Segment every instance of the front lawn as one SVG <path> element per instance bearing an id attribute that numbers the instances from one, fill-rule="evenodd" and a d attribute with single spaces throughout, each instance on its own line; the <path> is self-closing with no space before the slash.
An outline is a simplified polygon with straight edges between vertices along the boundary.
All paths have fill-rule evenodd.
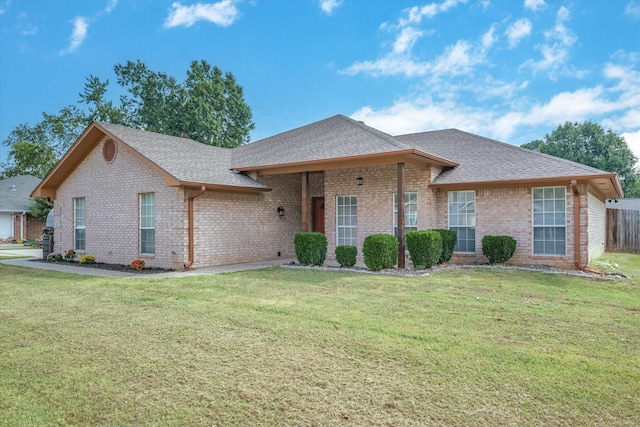
<path id="1" fill-rule="evenodd" d="M 423 277 L 398 277 L 278 268 L 214 276 L 198 276 L 176 279 L 106 279 L 0 265 L 0 425 L 83 425 L 264 426 L 287 425 L 331 426 L 412 425 L 482 426 L 491 425 L 640 425 L 640 279 L 604 281 L 560 275 L 491 269 L 457 269 Z"/>

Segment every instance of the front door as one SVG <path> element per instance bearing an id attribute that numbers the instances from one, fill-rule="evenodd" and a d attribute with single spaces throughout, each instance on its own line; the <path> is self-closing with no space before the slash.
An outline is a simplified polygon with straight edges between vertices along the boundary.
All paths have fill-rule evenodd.
<path id="1" fill-rule="evenodd" d="M 312 197 L 313 227 L 313 231 L 318 232 L 325 233 L 325 212 L 324 197 Z"/>

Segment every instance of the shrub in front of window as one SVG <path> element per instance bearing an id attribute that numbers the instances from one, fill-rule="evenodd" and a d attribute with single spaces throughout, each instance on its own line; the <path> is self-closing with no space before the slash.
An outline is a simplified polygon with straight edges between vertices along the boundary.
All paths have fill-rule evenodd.
<path id="1" fill-rule="evenodd" d="M 442 238 L 442 253 L 438 262 L 438 264 L 448 262 L 452 257 L 457 240 L 457 233 L 455 230 L 443 229 L 434 229 L 440 234 Z"/>
<path id="2" fill-rule="evenodd" d="M 137 259 L 133 261 L 132 261 L 129 267 L 132 269 L 139 271 L 145 268 L 145 261 L 143 260 Z"/>
<path id="3" fill-rule="evenodd" d="M 442 253 L 443 248 L 442 237 L 440 233 L 434 230 L 419 230 L 406 233 L 406 244 L 412 261 L 416 269 L 422 269 L 429 268 L 438 263 Z"/>
<path id="4" fill-rule="evenodd" d="M 62 254 L 58 253 L 49 253 L 47 256 L 47 261 L 50 262 L 57 262 L 62 260 L 63 258 Z"/>
<path id="5" fill-rule="evenodd" d="M 86 255 L 82 257 L 81 258 L 79 261 L 80 264 L 95 264 L 96 262 L 95 258 L 94 256 Z"/>
<path id="6" fill-rule="evenodd" d="M 322 265 L 326 259 L 328 242 L 326 237 L 323 233 L 315 232 L 300 232 L 295 234 L 294 241 L 295 252 L 299 263 L 306 265 Z"/>
<path id="7" fill-rule="evenodd" d="M 335 248 L 335 252 L 336 260 L 340 265 L 342 267 L 351 267 L 355 265 L 357 257 L 357 246 L 342 245 Z"/>
<path id="8" fill-rule="evenodd" d="M 483 253 L 489 260 L 489 264 L 503 263 L 507 261 L 512 257 L 516 250 L 516 240 L 510 236 L 499 236 L 485 235 L 482 240 L 482 249 Z"/>
<path id="9" fill-rule="evenodd" d="M 398 240 L 395 236 L 388 234 L 374 234 L 366 237 L 363 243 L 363 255 L 365 264 L 371 271 L 378 271 L 385 268 L 390 268 L 396 265 L 398 258 Z"/>

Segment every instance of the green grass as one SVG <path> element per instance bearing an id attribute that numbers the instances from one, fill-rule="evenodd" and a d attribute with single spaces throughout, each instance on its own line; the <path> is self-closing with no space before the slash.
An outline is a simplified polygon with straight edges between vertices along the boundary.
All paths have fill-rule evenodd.
<path id="1" fill-rule="evenodd" d="M 640 425 L 640 279 L 605 281 L 550 274 L 486 269 L 457 269 L 423 277 L 410 278 L 277 268 L 224 275 L 166 279 L 109 279 L 0 266 L 0 425 L 163 425 L 188 426 L 359 425 L 436 425 L 459 426 L 512 425 Z M 627 270 L 640 269 L 640 256 L 611 255 L 609 260 Z"/>

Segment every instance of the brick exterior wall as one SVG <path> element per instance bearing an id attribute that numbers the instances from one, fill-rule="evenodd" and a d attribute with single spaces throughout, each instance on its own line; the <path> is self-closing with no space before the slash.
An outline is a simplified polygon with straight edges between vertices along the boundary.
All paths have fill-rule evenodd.
<path id="1" fill-rule="evenodd" d="M 62 253 L 73 246 L 73 198 L 85 197 L 86 207 L 86 250 L 79 254 L 94 255 L 98 262 L 128 264 L 135 259 L 144 259 L 149 266 L 181 268 L 188 259 L 188 198 L 199 190 L 166 187 L 164 177 L 159 170 L 118 143 L 117 157 L 110 164 L 102 158 L 102 140 L 77 167 L 58 189 L 55 205 L 55 251 Z M 301 230 L 302 210 L 302 173 L 262 176 L 257 179 L 273 190 L 254 194 L 208 191 L 194 200 L 194 267 L 295 257 L 293 242 L 295 233 Z M 357 196 L 358 221 L 357 236 L 358 256 L 362 261 L 362 244 L 366 236 L 376 233 L 393 234 L 393 195 L 397 189 L 397 166 L 393 164 L 313 172 L 308 175 L 308 217 L 311 223 L 312 197 L 325 197 L 325 229 L 328 240 L 328 258 L 333 260 L 336 242 L 336 196 Z M 483 263 L 488 261 L 482 254 L 481 242 L 484 235 L 511 235 L 517 240 L 517 250 L 510 264 L 546 264 L 573 268 L 573 194 L 571 188 L 566 186 L 567 254 L 563 256 L 532 256 L 532 193 L 530 187 L 476 189 L 476 252 L 472 254 L 455 254 L 452 263 Z M 448 204 L 447 191 L 429 188 L 430 180 L 442 171 L 438 168 L 424 169 L 407 165 L 405 171 L 405 191 L 418 193 L 418 229 L 448 228 Z M 580 187 L 581 223 L 581 260 L 585 264 L 604 247 L 604 201 L 584 185 Z M 139 255 L 139 193 L 155 192 L 156 233 L 155 256 Z M 279 217 L 277 206 L 285 207 L 285 216 Z M 364 182 L 361 187 L 355 182 L 361 176 Z"/>
<path id="2" fill-rule="evenodd" d="M 13 221 L 13 234 L 15 241 L 21 238 L 25 241 L 31 239 L 38 240 L 42 238 L 42 230 L 46 224 L 37 218 L 28 213 L 23 216 L 21 212 L 12 213 Z"/>
<path id="3" fill-rule="evenodd" d="M 259 177 L 259 181 L 270 187 L 273 191 L 256 194 L 239 194 L 208 191 L 194 200 L 195 246 L 195 254 L 194 267 L 237 263 L 264 260 L 295 257 L 293 242 L 295 233 L 301 229 L 301 174 Z M 285 210 L 284 216 L 280 217 L 277 211 L 278 206 L 283 206 Z M 185 233 L 183 242 L 186 248 L 188 241 Z"/>
<path id="4" fill-rule="evenodd" d="M 165 186 L 163 175 L 139 157 L 130 152 L 123 144 L 118 144 L 116 158 L 109 164 L 102 156 L 103 139 L 86 157 L 58 188 L 55 202 L 54 237 L 54 252 L 63 253 L 74 246 L 74 198 L 85 198 L 86 250 L 78 253 L 78 258 L 85 254 L 95 256 L 98 262 L 127 264 L 136 259 L 144 259 L 148 266 L 165 267 L 177 267 L 183 264 L 183 239 L 186 211 L 182 189 Z M 155 192 L 156 231 L 155 256 L 142 256 L 139 252 L 139 193 Z"/>
<path id="5" fill-rule="evenodd" d="M 393 193 L 397 192 L 397 169 L 395 164 L 325 171 L 324 177 L 325 199 L 325 224 L 326 234 L 329 242 L 327 258 L 335 259 L 336 233 L 336 196 L 357 196 L 357 237 L 358 257 L 362 260 L 362 245 L 365 238 L 371 234 L 393 234 Z M 433 205 L 432 191 L 427 188 L 430 181 L 430 171 L 409 166 L 405 166 L 405 192 L 418 192 L 418 229 L 424 229 L 433 228 L 433 217 L 430 213 Z M 356 182 L 357 177 L 363 177 L 363 186 L 358 186 Z"/>

